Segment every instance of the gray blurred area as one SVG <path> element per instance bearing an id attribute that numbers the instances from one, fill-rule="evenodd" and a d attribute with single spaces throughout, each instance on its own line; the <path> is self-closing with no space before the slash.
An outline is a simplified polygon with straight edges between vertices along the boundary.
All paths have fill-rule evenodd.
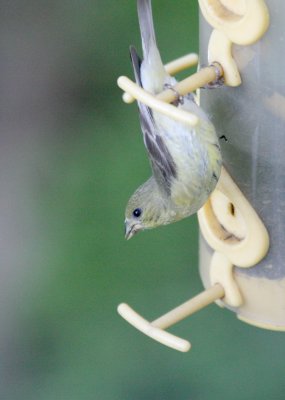
<path id="1" fill-rule="evenodd" d="M 126 243 L 123 233 L 124 208 L 129 195 L 151 173 L 141 138 L 136 105 L 124 106 L 115 81 L 120 74 L 132 75 L 128 52 L 130 43 L 140 47 L 135 1 L 96 0 L 92 1 L 13 1 L 0 1 L 0 255 L 0 400 L 129 400 L 220 399 L 243 400 L 255 398 L 280 400 L 284 398 L 284 335 L 254 328 L 239 322 L 232 313 L 214 305 L 171 329 L 173 333 L 191 340 L 193 348 L 189 354 L 180 354 L 151 341 L 126 324 L 116 313 L 117 304 L 125 300 L 147 318 L 152 319 L 203 290 L 198 271 L 198 233 L 196 217 L 157 230 L 146 232 Z M 159 45 L 165 62 L 190 51 L 198 50 L 198 6 L 195 0 L 152 0 Z"/>

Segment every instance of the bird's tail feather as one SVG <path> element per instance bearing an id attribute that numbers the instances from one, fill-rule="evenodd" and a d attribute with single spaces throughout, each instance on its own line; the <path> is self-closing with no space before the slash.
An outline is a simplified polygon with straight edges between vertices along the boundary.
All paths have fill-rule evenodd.
<path id="1" fill-rule="evenodd" d="M 144 58 L 146 58 L 152 46 L 156 44 L 155 29 L 154 31 L 153 18 L 152 13 L 151 0 L 138 0 L 137 3 L 138 14 L 142 43 Z"/>

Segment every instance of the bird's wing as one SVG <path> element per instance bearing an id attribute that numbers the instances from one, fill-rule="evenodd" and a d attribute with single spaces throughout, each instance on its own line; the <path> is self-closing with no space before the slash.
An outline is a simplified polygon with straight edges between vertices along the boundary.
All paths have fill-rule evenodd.
<path id="1" fill-rule="evenodd" d="M 153 172 L 154 177 L 159 185 L 168 193 L 170 193 L 170 184 L 172 179 L 177 175 L 175 163 L 167 147 L 164 142 L 163 137 L 159 134 L 153 118 L 151 109 L 143 103 L 138 102 L 138 106 L 139 110 L 141 127 L 143 135 L 145 146 L 148 152 Z M 141 61 L 134 47 L 130 47 L 130 53 L 132 62 L 136 81 L 138 85 L 142 86 L 140 75 L 140 69 Z"/>

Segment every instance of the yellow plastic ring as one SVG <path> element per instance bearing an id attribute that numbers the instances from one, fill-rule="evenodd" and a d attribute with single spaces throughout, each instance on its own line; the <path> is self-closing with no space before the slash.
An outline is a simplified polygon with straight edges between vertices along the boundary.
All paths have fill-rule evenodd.
<path id="1" fill-rule="evenodd" d="M 204 17 L 211 26 L 225 33 L 228 38 L 235 44 L 246 45 L 252 44 L 260 39 L 266 31 L 269 25 L 269 14 L 267 6 L 263 0 L 199 0 L 200 9 Z"/>

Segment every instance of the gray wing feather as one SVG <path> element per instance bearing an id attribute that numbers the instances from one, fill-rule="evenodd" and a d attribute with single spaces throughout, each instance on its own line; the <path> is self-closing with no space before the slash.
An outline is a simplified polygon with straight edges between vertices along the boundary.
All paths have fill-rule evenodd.
<path id="1" fill-rule="evenodd" d="M 163 140 L 162 136 L 157 133 L 157 129 L 153 118 L 151 109 L 143 103 L 139 102 L 138 103 L 141 127 L 143 135 L 145 146 L 148 152 L 154 176 L 158 184 L 164 188 L 170 194 L 171 180 L 177 176 L 175 163 Z M 135 77 L 137 84 L 142 85 L 140 77 L 140 69 L 141 61 L 134 47 L 130 47 L 130 53 L 134 71 Z"/>

